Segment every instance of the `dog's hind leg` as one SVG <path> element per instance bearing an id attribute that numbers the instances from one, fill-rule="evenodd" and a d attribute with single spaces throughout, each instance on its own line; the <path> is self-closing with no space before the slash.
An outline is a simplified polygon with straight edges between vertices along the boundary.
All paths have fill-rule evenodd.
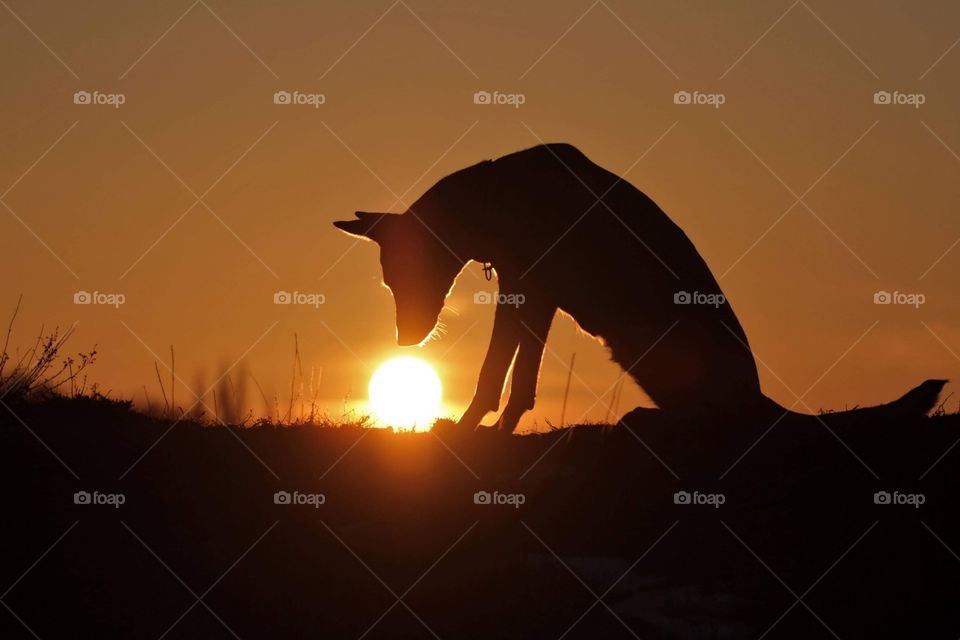
<path id="1" fill-rule="evenodd" d="M 556 311 L 554 306 L 534 306 L 528 302 L 521 311 L 520 320 L 523 331 L 520 338 L 519 347 L 513 367 L 511 389 L 507 404 L 497 424 L 498 428 L 509 433 L 517 427 L 520 417 L 534 406 L 539 372 L 546 341 L 552 321 Z"/>

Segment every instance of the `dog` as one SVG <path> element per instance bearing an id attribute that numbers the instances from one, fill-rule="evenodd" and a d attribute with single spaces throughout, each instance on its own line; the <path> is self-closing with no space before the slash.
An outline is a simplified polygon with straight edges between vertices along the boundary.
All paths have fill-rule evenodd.
<path id="1" fill-rule="evenodd" d="M 397 340 L 400 346 L 419 345 L 432 336 L 448 293 L 466 264 L 473 260 L 495 270 L 499 286 L 493 331 L 472 400 L 457 425 L 475 430 L 488 412 L 498 411 L 507 371 L 514 366 L 509 400 L 495 426 L 512 433 L 523 414 L 534 406 L 540 366 L 551 322 L 558 310 L 571 316 L 582 330 L 601 340 L 613 359 L 640 385 L 661 411 L 673 415 L 739 417 L 785 411 L 761 392 L 757 368 L 744 331 L 730 303 L 695 246 L 654 201 L 625 180 L 594 163 L 570 143 L 544 144 L 468 167 L 441 179 L 402 214 L 356 212 L 356 219 L 333 223 L 343 232 L 378 243 L 384 282 L 395 298 Z M 932 409 L 946 380 L 930 380 L 884 408 L 914 415 Z"/>

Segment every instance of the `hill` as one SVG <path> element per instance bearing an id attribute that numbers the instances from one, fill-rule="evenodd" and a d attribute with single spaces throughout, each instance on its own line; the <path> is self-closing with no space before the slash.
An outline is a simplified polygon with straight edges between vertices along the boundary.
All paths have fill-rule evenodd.
<path id="1" fill-rule="evenodd" d="M 0 465 L 4 481 L 2 581 L 1 637 L 298 638 L 302 637 L 597 638 L 870 637 L 955 637 L 960 631 L 960 526 L 956 506 L 960 416 L 944 415 L 888 423 L 788 417 L 776 424 L 663 425 L 637 418 L 630 426 L 587 425 L 535 435 L 464 434 L 445 423 L 426 433 L 397 433 L 345 424 L 229 428 L 149 418 L 118 401 L 52 398 L 0 407 Z"/>

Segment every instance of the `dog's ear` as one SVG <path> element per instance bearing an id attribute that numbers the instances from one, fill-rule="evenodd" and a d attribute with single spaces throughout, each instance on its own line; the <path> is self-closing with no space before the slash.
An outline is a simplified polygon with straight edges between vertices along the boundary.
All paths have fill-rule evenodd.
<path id="1" fill-rule="evenodd" d="M 393 222 L 390 218 L 400 217 L 393 214 L 364 212 L 358 211 L 355 214 L 358 219 L 346 221 L 334 221 L 334 226 L 348 234 L 353 236 L 377 241 Z"/>

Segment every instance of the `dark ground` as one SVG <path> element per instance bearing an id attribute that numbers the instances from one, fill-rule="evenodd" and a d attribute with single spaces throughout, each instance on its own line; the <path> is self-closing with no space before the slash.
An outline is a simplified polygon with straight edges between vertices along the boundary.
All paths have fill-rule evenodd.
<path id="1" fill-rule="evenodd" d="M 771 424 L 584 427 L 542 435 L 459 434 L 450 428 L 417 434 L 351 428 L 275 427 L 228 429 L 179 424 L 146 418 L 114 403 L 84 399 L 13 405 L 0 409 L 0 467 L 3 477 L 0 638 L 408 638 L 934 638 L 960 637 L 960 520 L 958 508 L 960 417 L 955 415 L 893 423 L 844 424 L 836 417 L 784 419 L 761 438 Z M 277 490 L 325 494 L 322 506 L 274 504 Z M 474 504 L 477 490 L 524 494 L 523 506 Z M 124 494 L 123 506 L 73 504 L 75 491 Z M 722 506 L 674 504 L 676 491 L 724 494 Z M 923 494 L 923 505 L 873 504 L 877 491 Z"/>

